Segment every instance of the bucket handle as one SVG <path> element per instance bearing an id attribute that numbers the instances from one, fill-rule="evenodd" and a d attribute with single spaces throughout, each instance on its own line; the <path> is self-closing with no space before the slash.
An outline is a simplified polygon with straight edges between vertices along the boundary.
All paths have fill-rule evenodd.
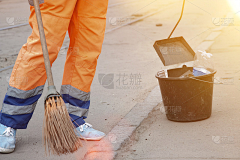
<path id="1" fill-rule="evenodd" d="M 219 83 L 211 82 L 202 80 L 195 78 L 191 77 L 187 77 L 191 79 L 192 79 L 203 82 L 207 83 L 216 84 L 225 84 L 223 82 L 215 78 L 213 78 L 219 82 L 221 83 Z"/>

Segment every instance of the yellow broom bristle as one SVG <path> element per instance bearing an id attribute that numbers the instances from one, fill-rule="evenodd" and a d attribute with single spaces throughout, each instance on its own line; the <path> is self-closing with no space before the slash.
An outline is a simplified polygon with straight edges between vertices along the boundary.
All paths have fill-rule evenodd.
<path id="1" fill-rule="evenodd" d="M 78 148 L 82 146 L 82 144 L 75 132 L 76 132 L 75 128 L 72 122 L 71 121 L 69 114 L 67 110 L 64 102 L 61 97 L 52 97 L 47 99 L 45 105 L 44 126 L 44 130 L 43 136 L 44 134 L 44 140 L 45 152 L 50 154 L 59 155 L 71 153 L 75 152 Z"/>

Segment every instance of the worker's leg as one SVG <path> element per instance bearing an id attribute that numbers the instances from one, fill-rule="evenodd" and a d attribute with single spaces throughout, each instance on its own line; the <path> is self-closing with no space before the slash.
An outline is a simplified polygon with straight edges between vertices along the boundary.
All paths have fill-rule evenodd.
<path id="1" fill-rule="evenodd" d="M 67 56 L 61 90 L 61 93 L 66 104 L 68 110 L 73 122 L 76 127 L 85 123 L 83 119 L 87 118 L 88 111 L 90 103 L 90 88 L 95 72 L 97 64 L 97 60 L 101 52 L 102 45 L 104 38 L 105 29 L 106 23 L 106 15 L 108 3 L 108 0 L 78 0 L 77 4 L 72 17 L 69 27 L 70 44 Z"/>
<path id="2" fill-rule="evenodd" d="M 29 37 L 26 44 L 24 44 L 19 53 L 12 72 L 7 92 L 3 103 L 2 108 L 0 115 L 0 123 L 6 126 L 16 129 L 25 129 L 28 123 L 31 118 L 37 102 L 41 95 L 43 90 L 46 79 L 46 75 L 43 56 L 42 51 L 36 17 L 34 7 L 30 6 L 31 14 L 29 19 L 29 23 L 32 28 L 32 33 Z M 53 63 L 57 56 L 63 42 L 66 32 L 68 28 L 73 11 L 76 4 L 76 0 L 45 0 L 45 2 L 40 5 L 47 44 L 51 63 Z"/>

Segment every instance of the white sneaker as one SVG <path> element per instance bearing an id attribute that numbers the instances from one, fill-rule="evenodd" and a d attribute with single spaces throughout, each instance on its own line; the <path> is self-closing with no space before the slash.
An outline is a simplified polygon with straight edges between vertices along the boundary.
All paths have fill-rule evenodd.
<path id="1" fill-rule="evenodd" d="M 9 153 L 13 152 L 15 148 L 16 138 L 16 129 L 14 129 L 10 127 L 8 127 L 2 124 L 0 124 L 0 153 Z"/>
<path id="2" fill-rule="evenodd" d="M 96 140 L 94 141 L 101 140 L 105 135 L 106 134 L 102 132 L 97 130 L 93 129 L 91 124 L 87 123 L 84 124 L 76 128 L 77 132 L 76 134 L 82 139 L 89 140 L 94 140 L 92 141 Z"/>

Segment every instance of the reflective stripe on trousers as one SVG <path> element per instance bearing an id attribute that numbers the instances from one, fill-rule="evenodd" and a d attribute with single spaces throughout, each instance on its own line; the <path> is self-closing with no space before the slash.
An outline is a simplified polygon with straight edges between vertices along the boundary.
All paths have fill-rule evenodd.
<path id="1" fill-rule="evenodd" d="M 62 83 L 61 93 L 73 122 L 77 126 L 85 123 L 84 120 L 87 116 L 90 103 L 90 88 L 95 72 L 97 64 L 97 60 L 101 52 L 106 23 L 106 15 L 108 3 L 108 0 L 44 0 L 44 3 L 40 5 L 46 38 L 51 64 L 54 62 L 62 45 L 66 32 L 68 31 L 70 39 L 70 43 L 66 58 Z M 29 23 L 32 28 L 32 33 L 28 38 L 27 43 L 23 45 L 19 53 L 12 72 L 8 88 L 2 107 L 0 115 L 0 123 L 16 129 L 25 129 L 28 123 L 31 118 L 37 102 L 41 95 L 46 81 L 46 75 L 41 46 L 34 7 L 30 6 L 31 13 L 29 19 Z"/>

